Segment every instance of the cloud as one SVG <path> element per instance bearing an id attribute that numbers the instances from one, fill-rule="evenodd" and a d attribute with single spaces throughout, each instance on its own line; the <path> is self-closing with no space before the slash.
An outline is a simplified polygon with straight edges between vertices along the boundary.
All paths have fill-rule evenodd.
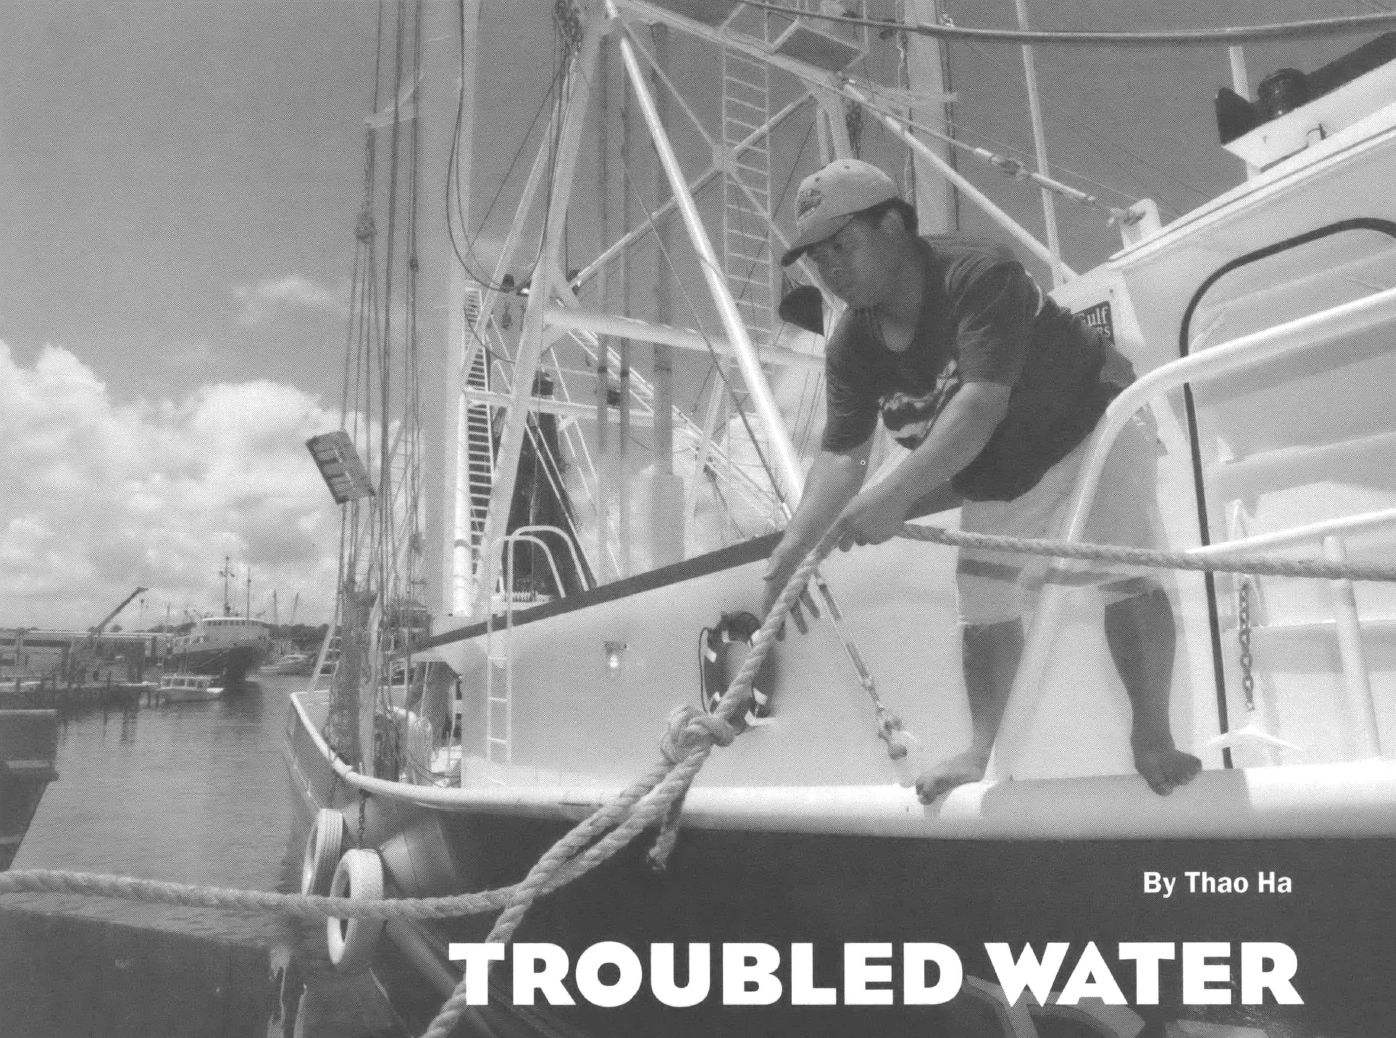
<path id="1" fill-rule="evenodd" d="M 324 287 L 301 275 L 291 274 L 279 279 L 264 280 L 254 286 L 237 286 L 232 290 L 242 306 L 238 321 L 247 325 L 263 323 L 286 311 L 305 310 L 328 312 L 340 312 L 346 310 L 348 302 L 345 292 Z"/>
<path id="2" fill-rule="evenodd" d="M 223 587 L 219 573 L 227 556 L 239 574 L 235 602 L 245 602 L 247 570 L 251 566 L 253 612 L 271 616 L 272 591 L 278 591 L 283 621 L 295 593 L 302 595 L 298 620 L 324 621 L 332 601 L 338 541 L 338 515 L 303 443 L 311 435 L 337 427 L 338 419 L 299 389 L 266 381 L 208 385 L 184 399 L 116 405 L 97 376 L 65 349 L 46 346 L 30 368 L 20 366 L 0 342 L 0 545 L 0 626 L 86 627 L 98 621 L 136 586 L 147 586 L 143 610 L 134 602 L 118 620 L 130 629 L 163 621 L 167 604 L 178 618 L 185 608 L 200 612 L 221 610 Z"/>

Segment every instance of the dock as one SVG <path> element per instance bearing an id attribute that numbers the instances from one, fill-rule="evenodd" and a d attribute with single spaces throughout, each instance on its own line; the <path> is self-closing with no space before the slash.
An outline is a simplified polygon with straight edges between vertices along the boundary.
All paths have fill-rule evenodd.
<path id="1" fill-rule="evenodd" d="M 57 735 L 57 716 L 53 710 L 29 709 L 25 710 L 0 710 L 0 871 L 7 870 L 17 853 L 48 784 L 56 778 L 55 763 Z"/>
<path id="2" fill-rule="evenodd" d="M 52 914 L 0 904 L 0 1033 L 40 1038 L 92 1035 L 104 1038 L 148 1038 L 152 1035 L 227 1038 L 266 1036 L 275 1009 L 279 1009 L 283 971 L 274 970 L 272 950 L 265 946 L 69 915 Z"/>
<path id="3" fill-rule="evenodd" d="M 64 711 L 91 708 L 128 710 L 155 703 L 158 682 L 118 680 L 109 675 L 105 679 L 75 684 L 65 684 L 51 677 L 26 679 L 20 678 L 0 680 L 0 709 L 47 710 Z"/>

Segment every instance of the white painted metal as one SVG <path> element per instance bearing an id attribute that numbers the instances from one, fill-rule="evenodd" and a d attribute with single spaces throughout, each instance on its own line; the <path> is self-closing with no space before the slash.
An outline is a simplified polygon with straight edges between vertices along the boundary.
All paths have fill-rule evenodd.
<path id="1" fill-rule="evenodd" d="M 431 74 L 423 84 L 423 101 L 431 115 L 425 122 L 432 126 L 436 117 L 459 119 L 460 135 L 453 141 L 449 134 L 428 134 L 429 147 L 425 157 L 425 169 L 445 169 L 453 147 L 463 227 L 469 225 L 475 108 L 475 80 L 480 0 L 464 0 L 454 11 L 441 3 L 423 8 L 429 23 L 425 36 L 430 42 L 423 68 Z M 446 443 L 440 484 L 443 515 L 440 544 L 440 603 L 447 612 L 460 613 L 468 606 L 470 558 L 462 543 L 462 509 L 468 507 L 460 485 L 462 438 Z M 440 301 L 444 303 L 444 355 L 447 359 L 441 403 L 450 426 L 461 432 L 465 424 L 465 405 L 458 397 L 469 363 L 457 353 L 463 352 L 467 334 L 460 300 L 464 272 L 452 261 Z M 448 244 L 437 237 L 447 225 L 444 211 L 437 218 L 433 199 L 424 225 L 428 228 L 422 254 L 446 254 Z M 459 62 L 452 75 L 438 69 L 437 61 L 444 65 L 446 43 L 460 37 Z M 425 286 L 434 306 L 439 299 Z M 464 31 L 459 33 L 454 23 L 457 16 Z"/>
<path id="2" fill-rule="evenodd" d="M 548 149 L 539 150 L 522 193 L 516 215 L 505 238 L 499 259 L 492 274 L 492 284 L 484 287 L 477 315 L 460 336 L 450 340 L 453 352 L 448 359 L 448 401 L 457 413 L 457 428 L 463 430 L 466 423 L 466 410 L 469 405 L 462 395 L 472 369 L 486 356 L 490 319 L 500 293 L 497 288 L 516 261 L 527 214 L 531 212 L 548 168 Z M 467 549 L 471 540 L 462 511 L 469 497 L 467 474 L 457 456 L 455 485 L 447 499 L 458 502 L 449 527 L 454 531 L 450 547 L 452 562 L 451 585 L 455 589 L 450 611 L 456 615 L 469 615 L 478 597 L 484 568 L 480 551 Z M 464 305 L 461 299 L 449 305 L 452 311 Z M 489 364 L 486 358 L 484 365 L 488 381 Z M 554 112 L 550 133 L 556 125 Z M 467 147 L 465 159 L 471 157 Z"/>
<path id="3" fill-rule="evenodd" d="M 1396 289 L 1389 289 L 1210 348 L 1152 370 L 1123 391 L 1109 407 L 1094 433 L 1073 494 L 1073 503 L 1063 540 L 1081 541 L 1103 467 L 1116 438 L 1137 411 L 1151 399 L 1184 384 L 1204 382 L 1283 355 L 1304 353 L 1396 322 Z M 1022 758 L 1036 708 L 1051 641 L 1056 632 L 1066 590 L 1059 584 L 1048 584 L 1043 590 L 1001 724 L 991 772 L 997 778 L 1010 778 L 1016 763 Z"/>
<path id="4" fill-rule="evenodd" d="M 1264 551 L 1306 542 L 1316 542 L 1328 536 L 1366 531 L 1396 525 L 1396 508 L 1377 511 L 1289 528 L 1283 530 L 1250 536 L 1241 539 L 1189 549 L 1188 554 L 1195 557 L 1206 558 Z"/>
<path id="5" fill-rule="evenodd" d="M 878 786 L 724 787 L 697 785 L 684 798 L 683 826 L 703 829 L 953 839 L 1101 839 L 1386 836 L 1396 827 L 1396 763 L 1386 760 L 1204 772 L 1168 797 L 1156 797 L 1136 776 L 979 783 L 960 787 L 935 806 L 920 805 L 912 791 L 890 783 Z M 339 777 L 358 790 L 446 811 L 577 821 L 614 800 L 622 787 L 542 784 L 475 785 L 452 789 L 396 782 L 360 775 L 328 751 L 299 694 L 291 699 L 299 724 Z"/>
<path id="6" fill-rule="evenodd" d="M 695 330 L 641 321 L 622 316 L 592 312 L 578 308 L 553 304 L 546 309 L 545 319 L 550 327 L 574 331 L 587 331 L 599 335 L 612 335 L 672 346 L 700 353 L 716 352 L 720 357 L 733 358 L 737 352 L 727 339 L 710 337 Z M 755 347 L 760 362 L 799 367 L 814 371 L 823 371 L 823 358 L 821 354 L 799 352 L 783 347 L 757 343 Z"/>
<path id="7" fill-rule="evenodd" d="M 528 414 L 527 405 L 532 393 L 533 375 L 543 351 L 544 313 L 561 277 L 559 260 L 563 249 L 566 221 L 591 87 L 595 77 L 600 41 L 607 27 L 595 0 L 588 5 L 580 48 L 567 79 L 568 93 L 554 164 L 554 177 L 542 253 L 533 274 L 513 380 L 512 401 L 500 439 L 496 465 L 496 477 L 483 538 L 487 546 L 503 536 L 513 496 Z M 491 583 L 487 580 L 477 583 L 475 604 L 482 609 L 487 603 Z"/>
<path id="8" fill-rule="evenodd" d="M 868 94 L 853 84 L 851 80 L 845 79 L 841 88 L 844 94 L 860 102 L 871 112 L 895 135 L 920 155 L 997 223 L 1028 249 L 1039 259 L 1053 267 L 1059 266 L 1066 275 L 1075 278 L 1075 273 L 1039 241 L 922 141 L 896 116 L 886 111 Z"/>
<path id="9" fill-rule="evenodd" d="M 776 467 L 775 476 L 788 503 L 792 505 L 798 500 L 803 484 L 803 472 L 793 445 L 763 374 L 738 310 L 722 273 L 722 267 L 712 247 L 667 136 L 628 38 L 620 37 L 619 46 L 638 102 L 672 189 L 727 335 L 736 350 L 740 367 L 756 413 L 770 438 Z M 613 0 L 607 0 L 608 10 L 614 14 Z"/>
<path id="10" fill-rule="evenodd" d="M 959 229 L 952 187 L 919 152 L 913 150 L 910 154 L 915 168 L 915 203 L 918 215 L 918 225 L 924 233 L 935 234 L 951 233 Z M 911 33 L 906 41 L 908 87 L 914 97 L 932 90 L 941 94 L 945 82 L 944 41 Z M 906 0 L 905 8 L 909 20 L 917 24 L 936 24 L 940 23 L 939 0 Z M 952 128 L 950 101 L 943 97 L 922 102 L 934 111 L 937 123 L 948 131 Z M 930 146 L 944 162 L 950 163 L 950 146 L 946 143 L 937 143 Z"/>
<path id="11" fill-rule="evenodd" d="M 1043 122 L 1033 47 L 1026 45 L 1021 48 L 1037 168 L 1041 176 L 1051 177 L 1046 148 L 1046 138 Z M 1061 260 L 1060 238 L 1055 213 L 1055 200 L 1052 192 L 1044 187 L 1040 192 L 1046 230 L 1048 248 L 1054 260 L 1052 267 L 1054 285 L 1061 285 L 1066 279 Z M 1021 30 L 1026 31 L 1030 29 L 1027 0 L 1015 0 L 1018 25 Z"/>
<path id="12" fill-rule="evenodd" d="M 1381 749 L 1367 664 L 1362 644 L 1361 625 L 1352 580 L 1336 579 L 1329 582 L 1335 618 L 1347 714 L 1358 758 L 1380 757 Z M 1323 539 L 1324 556 L 1331 562 L 1345 564 L 1347 557 L 1343 539 L 1330 535 Z"/>

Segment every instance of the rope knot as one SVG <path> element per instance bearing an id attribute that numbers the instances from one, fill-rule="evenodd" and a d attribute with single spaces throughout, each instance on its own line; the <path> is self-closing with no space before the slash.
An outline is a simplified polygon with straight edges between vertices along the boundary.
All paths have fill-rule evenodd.
<path id="1" fill-rule="evenodd" d="M 660 746 L 663 756 L 672 764 L 677 764 L 684 760 L 695 750 L 711 744 L 726 747 L 734 741 L 737 731 L 729 722 L 719 716 L 705 713 L 696 707 L 684 704 L 671 712 Z"/>

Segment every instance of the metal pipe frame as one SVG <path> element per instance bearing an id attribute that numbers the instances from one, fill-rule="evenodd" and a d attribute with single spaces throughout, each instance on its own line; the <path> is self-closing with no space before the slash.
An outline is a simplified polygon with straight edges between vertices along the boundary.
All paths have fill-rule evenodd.
<path id="1" fill-rule="evenodd" d="M 1075 272 L 971 183 L 902 125 L 900 120 L 880 107 L 858 87 L 856 77 L 831 73 L 811 65 L 768 52 L 754 42 L 742 38 L 739 34 L 715 29 L 640 0 L 612 0 L 613 3 L 650 21 L 659 21 L 719 45 L 731 47 L 783 70 L 817 88 L 832 90 L 860 103 L 874 114 L 896 135 L 912 148 L 1042 261 L 1068 277 L 1076 277 Z M 925 94 L 926 100 L 947 100 L 945 94 Z"/>
<path id="2" fill-rule="evenodd" d="M 617 42 L 638 102 L 699 260 L 701 268 L 729 339 L 736 351 L 738 363 L 758 416 L 769 437 L 775 457 L 775 475 L 782 487 L 787 502 L 792 505 L 797 501 L 803 487 L 803 473 L 795 450 L 765 378 L 715 252 L 704 228 L 663 125 L 629 39 L 622 34 Z M 616 12 L 614 0 L 606 0 L 607 13 L 614 16 Z"/>
<path id="3" fill-rule="evenodd" d="M 588 311 L 565 305 L 550 305 L 545 312 L 545 319 L 550 327 L 573 331 L 582 331 L 667 345 L 707 354 L 710 350 L 724 356 L 734 356 L 736 351 L 728 340 L 708 338 L 695 330 L 641 321 L 631 318 Z M 822 355 L 801 353 L 787 348 L 769 345 L 756 345 L 755 349 L 761 361 L 822 371 L 824 362 Z"/>
<path id="4" fill-rule="evenodd" d="M 1285 356 L 1307 352 L 1344 337 L 1355 336 L 1396 322 L 1396 289 L 1389 289 L 1233 340 L 1158 367 L 1129 386 L 1111 403 L 1095 430 L 1074 491 L 1069 522 L 1061 539 L 1070 542 L 1081 541 L 1105 462 L 1119 434 L 1140 408 L 1153 398 L 1189 383 L 1206 381 Z M 1002 719 L 991 765 L 991 775 L 1002 780 L 1011 777 L 1016 764 L 1020 762 L 1040 697 L 1042 680 L 1067 588 L 1050 583 L 1044 587 Z"/>
<path id="5" fill-rule="evenodd" d="M 565 103 L 555 165 L 554 189 L 550 202 L 541 256 L 533 274 L 514 373 L 511 404 L 500 441 L 496 470 L 482 543 L 498 540 L 504 531 L 516 481 L 532 387 L 532 376 L 544 350 L 545 310 L 561 278 L 559 260 L 591 87 L 595 77 L 601 39 L 610 26 L 594 0 L 588 6 L 582 41 L 568 76 L 568 97 Z M 480 609 L 487 609 L 492 583 L 488 573 L 476 585 L 476 602 Z"/>
<path id="6" fill-rule="evenodd" d="M 1046 142 L 1033 49 L 1029 44 L 1021 47 L 1029 109 L 1038 173 L 1045 177 L 1051 176 L 1046 149 Z M 1055 212 L 1055 201 L 1051 192 L 1044 186 L 1041 190 L 1041 197 L 1048 247 L 1055 260 L 1052 266 L 1054 284 L 1059 285 L 1064 279 L 1062 275 L 1060 241 Z M 1027 0 L 1016 0 L 1016 11 L 1020 29 L 1027 31 L 1030 27 Z"/>
<path id="7" fill-rule="evenodd" d="M 872 97 L 856 87 L 847 77 L 839 88 L 844 95 L 860 103 L 871 112 L 895 135 L 920 155 L 963 193 L 980 207 L 986 214 L 1032 252 L 1034 256 L 1055 270 L 1059 267 L 1066 276 L 1074 278 L 1077 274 L 1047 247 L 999 207 L 933 150 L 913 134 L 900 118 L 882 109 Z"/>

